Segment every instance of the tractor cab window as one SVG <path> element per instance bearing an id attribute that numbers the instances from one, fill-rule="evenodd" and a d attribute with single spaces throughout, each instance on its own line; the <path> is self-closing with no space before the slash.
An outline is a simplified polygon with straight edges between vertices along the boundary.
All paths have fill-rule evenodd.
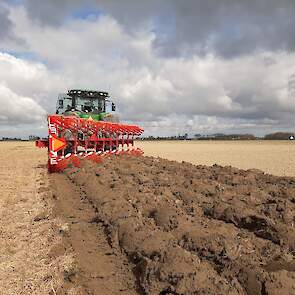
<path id="1" fill-rule="evenodd" d="M 98 107 L 97 105 L 98 112 L 105 112 L 105 104 L 104 100 L 100 99 L 98 99 Z"/>
<path id="2" fill-rule="evenodd" d="M 68 106 L 71 106 L 72 104 L 72 99 L 68 96 L 65 94 L 59 94 L 56 106 L 56 113 L 63 113 L 67 111 L 68 111 Z"/>
<path id="3" fill-rule="evenodd" d="M 94 107 L 93 103 L 94 102 L 89 99 L 82 99 L 81 102 L 81 110 L 84 112 L 93 112 L 93 107 Z"/>
<path id="4" fill-rule="evenodd" d="M 106 111 L 106 101 L 105 103 L 106 98 L 101 96 L 94 96 L 92 97 L 85 95 L 86 96 L 78 95 L 74 97 L 73 96 L 74 102 L 70 103 L 75 105 L 75 110 L 87 113 L 98 113 L 96 114 L 102 113 Z M 66 100 L 62 103 L 64 104 L 63 108 L 67 108 L 67 102 Z"/>

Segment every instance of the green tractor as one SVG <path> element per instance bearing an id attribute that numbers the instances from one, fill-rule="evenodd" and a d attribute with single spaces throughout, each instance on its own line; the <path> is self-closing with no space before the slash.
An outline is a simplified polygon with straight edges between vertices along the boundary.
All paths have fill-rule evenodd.
<path id="1" fill-rule="evenodd" d="M 67 116 L 71 116 L 73 115 L 78 117 L 87 119 L 91 118 L 95 121 L 105 121 L 117 123 L 119 121 L 117 116 L 114 113 L 116 109 L 115 103 L 111 101 L 108 93 L 103 91 L 81 90 L 73 89 L 75 90 L 70 90 L 65 94 L 59 94 L 57 102 L 56 110 L 56 114 L 59 114 Z"/>

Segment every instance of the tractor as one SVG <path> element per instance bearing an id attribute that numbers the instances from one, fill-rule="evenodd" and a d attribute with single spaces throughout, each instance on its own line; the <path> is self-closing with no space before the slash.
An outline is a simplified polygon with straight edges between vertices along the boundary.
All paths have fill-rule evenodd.
<path id="1" fill-rule="evenodd" d="M 136 155 L 143 155 L 142 150 L 134 147 L 134 138 L 142 135 L 143 129 L 134 125 L 128 125 L 119 123 L 118 116 L 114 113 L 116 109 L 115 103 L 111 101 L 108 93 L 102 91 L 84 90 L 75 89 L 67 91 L 67 94 L 60 94 L 57 99 L 56 114 L 48 115 L 48 139 L 36 140 L 36 146 L 40 148 L 44 147 L 48 147 L 48 168 L 49 172 L 59 172 L 70 165 L 79 166 L 82 159 L 89 159 L 97 162 L 101 162 L 103 158 L 113 155 L 129 154 Z"/>

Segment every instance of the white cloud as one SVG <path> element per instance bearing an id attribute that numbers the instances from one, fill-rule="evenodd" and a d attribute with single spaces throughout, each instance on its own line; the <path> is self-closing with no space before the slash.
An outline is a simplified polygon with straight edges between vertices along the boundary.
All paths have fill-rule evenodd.
<path id="1" fill-rule="evenodd" d="M 71 19 L 58 27 L 42 25 L 28 18 L 25 9 L 19 6 L 10 7 L 10 21 L 14 24 L 13 33 L 17 40 L 24 39 L 23 48 L 19 43 L 15 43 L 15 50 L 23 52 L 23 57 L 16 58 L 9 54 L 0 53 L 0 82 L 2 92 L 15 100 L 20 97 L 24 108 L 34 113 L 31 120 L 39 121 L 45 109 L 49 113 L 54 111 L 57 94 L 70 88 L 91 88 L 109 90 L 115 96 L 123 120 L 135 121 L 146 126 L 148 132 L 166 133 L 177 132 L 208 132 L 232 130 L 237 131 L 258 132 L 272 128 L 291 128 L 295 122 L 293 115 L 295 108 L 294 92 L 290 91 L 290 83 L 295 72 L 295 54 L 284 52 L 257 52 L 227 60 L 210 53 L 201 56 L 194 54 L 184 57 L 167 57 L 159 56 L 153 45 L 156 35 L 148 28 L 149 24 L 129 32 L 115 19 L 108 15 L 83 19 Z M 9 108 L 15 108 L 15 112 L 9 118 L 15 117 L 15 125 L 22 120 L 16 118 L 20 108 L 9 104 Z M 0 121 L 4 122 L 7 111 L 3 112 L 1 107 Z M 31 53 L 39 62 L 27 61 Z M 3 43 L 2 48 L 10 48 L 11 44 Z"/>
<path id="2" fill-rule="evenodd" d="M 38 123 L 42 121 L 45 117 L 46 113 L 44 109 L 39 105 L 31 98 L 19 95 L 15 93 L 10 89 L 5 86 L 0 84 L 0 106 L 1 104 L 0 113 L 0 123 L 10 125 L 18 124 L 19 125 L 23 124 L 36 122 Z"/>

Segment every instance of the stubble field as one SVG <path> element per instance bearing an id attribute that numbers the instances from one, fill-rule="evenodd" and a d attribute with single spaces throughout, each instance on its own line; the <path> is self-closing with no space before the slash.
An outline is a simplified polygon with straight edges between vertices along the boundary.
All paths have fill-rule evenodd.
<path id="1" fill-rule="evenodd" d="M 145 141 L 135 143 L 144 149 L 145 155 L 150 156 L 157 156 L 176 161 L 184 161 L 199 165 L 209 165 L 218 164 L 224 166 L 230 165 L 237 168 L 246 169 L 256 168 L 275 175 L 282 176 L 295 176 L 295 141 L 209 141 Z"/>

